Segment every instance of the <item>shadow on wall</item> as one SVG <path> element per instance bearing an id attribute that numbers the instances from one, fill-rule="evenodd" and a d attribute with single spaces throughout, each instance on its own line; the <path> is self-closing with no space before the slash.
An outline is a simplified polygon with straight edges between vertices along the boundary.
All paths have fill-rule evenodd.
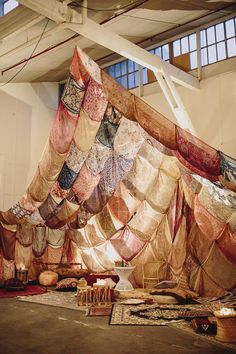
<path id="1" fill-rule="evenodd" d="M 0 104 L 1 108 L 0 123 L 0 203 L 0 210 L 6 210 L 16 203 L 21 195 L 25 193 L 27 180 L 27 175 L 30 167 L 31 159 L 31 133 L 32 107 L 26 103 L 7 93 L 1 90 L 0 91 Z"/>

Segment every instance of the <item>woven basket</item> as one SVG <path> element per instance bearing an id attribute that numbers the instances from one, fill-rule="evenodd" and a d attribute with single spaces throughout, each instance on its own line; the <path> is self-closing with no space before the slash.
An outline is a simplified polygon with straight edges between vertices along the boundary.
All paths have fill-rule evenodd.
<path id="1" fill-rule="evenodd" d="M 217 334 L 215 338 L 219 341 L 222 342 L 236 342 L 236 311 L 235 314 L 227 315 L 221 315 L 219 311 L 215 311 L 214 314 L 216 318 L 217 324 Z"/>

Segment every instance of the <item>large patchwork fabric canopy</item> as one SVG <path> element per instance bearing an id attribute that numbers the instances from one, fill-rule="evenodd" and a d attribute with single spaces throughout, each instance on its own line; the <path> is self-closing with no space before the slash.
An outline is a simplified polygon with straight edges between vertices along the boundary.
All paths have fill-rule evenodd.
<path id="1" fill-rule="evenodd" d="M 40 258 L 45 262 L 80 262 L 92 272 L 103 272 L 112 270 L 116 261 L 124 260 L 135 266 L 134 279 L 137 285 L 141 285 L 144 265 L 148 265 L 148 277 L 158 273 L 161 279 L 173 279 L 188 286 L 202 295 L 220 295 L 236 287 L 236 160 L 214 149 L 174 124 L 143 101 L 122 87 L 104 72 L 80 49 L 76 47 L 69 75 L 47 143 L 33 179 L 24 196 L 10 210 L 0 212 L 0 240 L 1 254 L 0 263 L 1 277 L 8 279 L 14 264 L 23 264 L 33 270 L 33 260 Z"/>

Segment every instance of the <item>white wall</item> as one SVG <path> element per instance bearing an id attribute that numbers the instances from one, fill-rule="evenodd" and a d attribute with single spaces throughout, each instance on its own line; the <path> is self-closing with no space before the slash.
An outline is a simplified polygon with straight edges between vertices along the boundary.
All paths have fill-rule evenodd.
<path id="1" fill-rule="evenodd" d="M 232 157 L 236 158 L 236 58 L 212 65 L 203 69 L 203 77 L 205 77 L 200 83 L 200 90 L 196 92 L 179 86 L 177 88 L 178 92 L 191 119 L 197 136 L 204 141 L 215 148 L 224 152 Z M 161 93 L 157 83 L 143 86 L 143 99 L 149 104 L 159 111 L 172 121 L 178 124 L 163 94 Z"/>
<path id="2" fill-rule="evenodd" d="M 19 196 L 23 195 L 32 178 L 35 171 L 51 127 L 53 117 L 54 117 L 58 103 L 58 83 L 17 83 L 15 84 L 8 84 L 4 87 L 0 87 L 0 105 L 1 109 L 0 114 L 0 210 L 6 210 L 19 200 Z"/>

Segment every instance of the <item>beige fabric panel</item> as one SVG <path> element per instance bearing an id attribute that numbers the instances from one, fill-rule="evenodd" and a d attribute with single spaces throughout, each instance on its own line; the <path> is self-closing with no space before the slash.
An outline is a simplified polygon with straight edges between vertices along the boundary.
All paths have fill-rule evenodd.
<path id="1" fill-rule="evenodd" d="M 29 193 L 33 200 L 38 202 L 42 202 L 46 200 L 49 193 L 52 188 L 54 181 L 48 181 L 42 176 L 40 172 L 40 168 L 38 167 L 36 172 L 30 185 L 28 188 L 27 192 Z"/>
<path id="2" fill-rule="evenodd" d="M 79 150 L 84 151 L 84 152 L 89 150 L 93 144 L 95 140 L 96 135 L 100 125 L 100 122 L 95 121 L 90 119 L 86 112 L 84 112 L 82 108 L 80 112 L 80 116 L 74 135 L 74 139 L 75 143 Z"/>
<path id="3" fill-rule="evenodd" d="M 213 199 L 209 192 L 207 187 L 203 186 L 198 196 L 199 196 L 199 200 L 202 205 L 214 216 L 218 219 L 225 223 L 227 223 L 230 219 L 230 218 L 235 211 L 235 209 L 226 206 Z"/>
<path id="4" fill-rule="evenodd" d="M 39 162 L 39 168 L 42 176 L 45 180 L 50 181 L 55 181 L 57 178 L 60 172 L 64 162 L 66 160 L 67 154 L 68 153 L 60 154 L 55 151 L 55 150 L 50 140 L 51 139 L 48 139 L 44 150 L 41 158 Z"/>
<path id="5" fill-rule="evenodd" d="M 186 226 L 186 219 L 187 218 L 183 217 L 179 228 L 174 240 L 168 259 L 168 264 L 169 262 L 172 272 L 176 275 L 180 275 L 182 272 L 186 256 L 186 243 L 187 239 Z"/>
<path id="6" fill-rule="evenodd" d="M 163 217 L 163 214 L 159 213 L 153 209 L 151 207 L 148 203 L 144 200 L 141 204 L 135 215 L 131 220 L 128 225 L 138 237 L 145 241 L 150 240 L 152 235 L 155 230 L 159 225 Z"/>
<path id="7" fill-rule="evenodd" d="M 165 213 L 167 210 L 170 204 L 173 195 L 177 186 L 177 180 L 168 175 L 163 171 L 159 169 L 159 173 L 158 176 L 153 182 L 151 186 L 149 186 L 149 190 L 148 190 L 146 199 L 151 206 L 153 208 L 161 213 Z"/>
<path id="8" fill-rule="evenodd" d="M 131 192 L 137 199 L 141 200 L 145 199 L 146 194 L 148 189 L 152 184 L 156 177 L 158 173 L 158 169 L 153 168 L 153 166 L 149 164 L 149 162 L 141 156 L 137 155 L 131 170 L 127 177 L 127 178 L 124 182 L 125 184 Z"/>
<path id="9" fill-rule="evenodd" d="M 18 268 L 23 266 L 24 267 L 27 269 L 30 267 L 33 257 L 32 249 L 32 245 L 25 247 L 21 245 L 18 241 L 16 241 L 15 252 L 15 263 Z"/>

